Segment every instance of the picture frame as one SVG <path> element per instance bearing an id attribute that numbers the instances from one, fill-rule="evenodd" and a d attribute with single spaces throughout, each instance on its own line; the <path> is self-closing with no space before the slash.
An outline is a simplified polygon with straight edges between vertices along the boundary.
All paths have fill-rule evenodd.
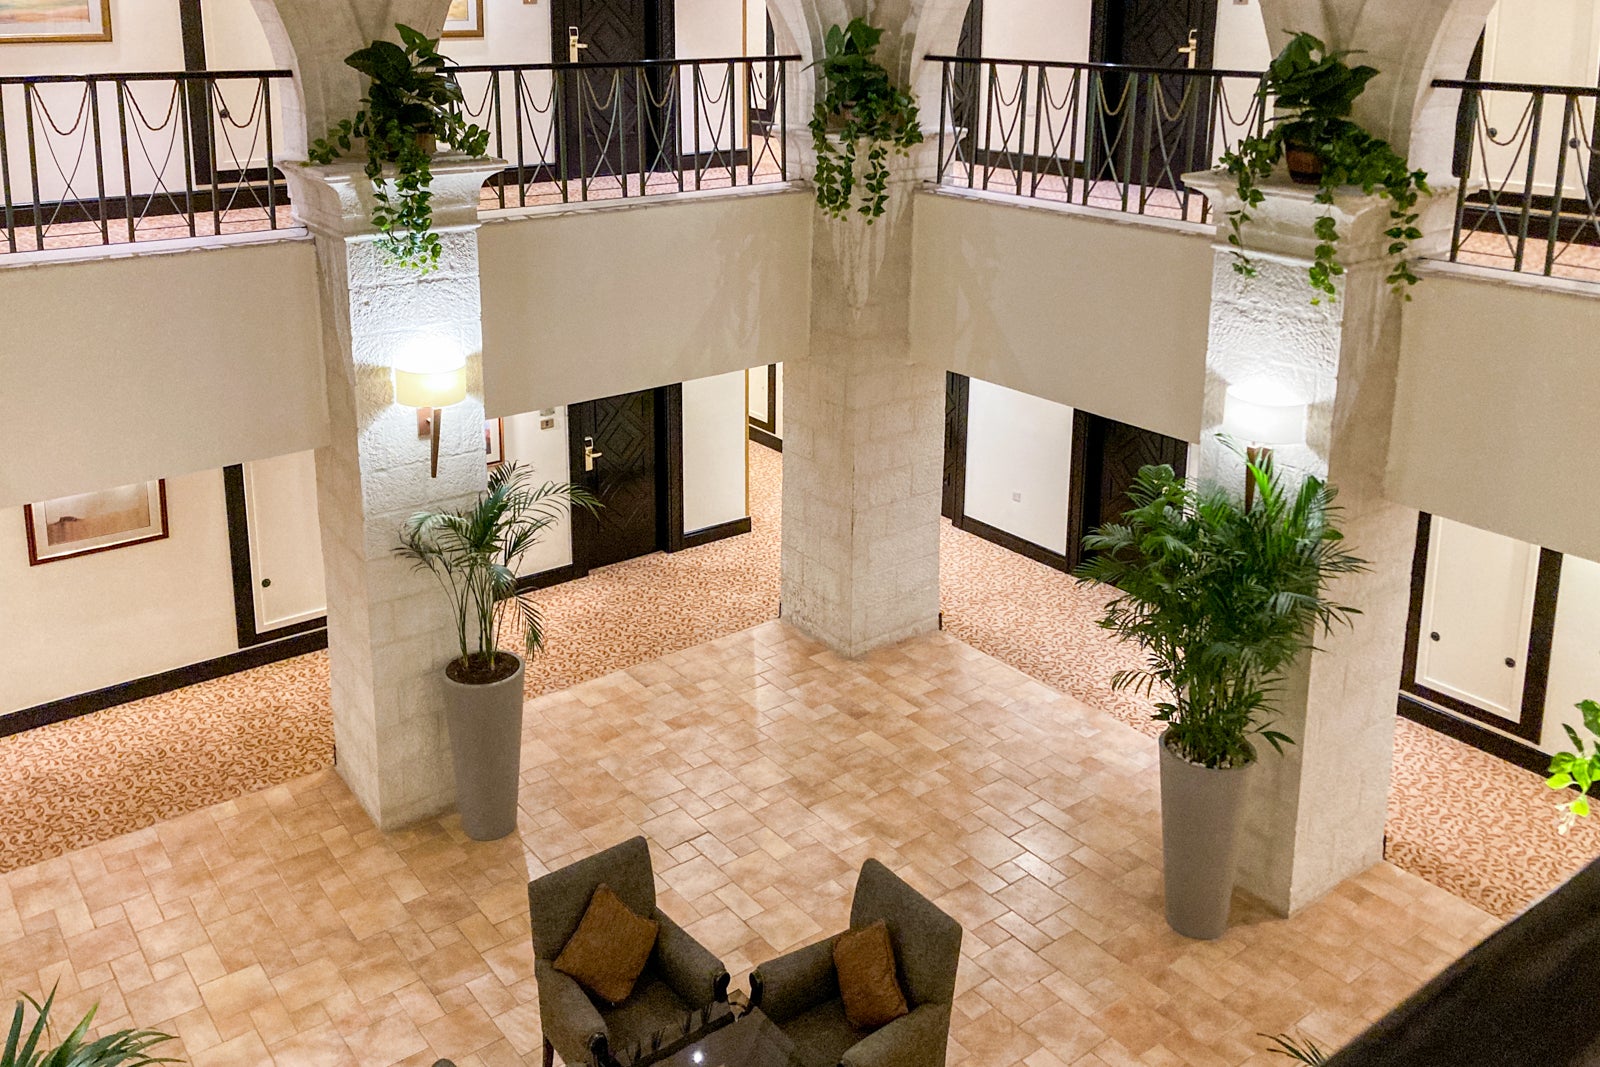
<path id="1" fill-rule="evenodd" d="M 112 37 L 111 0 L 0 0 L 0 44 L 12 44 L 110 42 Z"/>
<path id="2" fill-rule="evenodd" d="M 442 36 L 446 38 L 484 38 L 484 8 L 485 0 L 452 0 L 444 26 Z"/>
<path id="3" fill-rule="evenodd" d="M 502 418 L 485 419 L 484 426 L 486 463 L 488 468 L 492 470 L 504 463 L 504 427 Z"/>
<path id="4" fill-rule="evenodd" d="M 169 528 L 165 480 L 160 479 L 23 505 L 30 567 L 168 538 Z"/>

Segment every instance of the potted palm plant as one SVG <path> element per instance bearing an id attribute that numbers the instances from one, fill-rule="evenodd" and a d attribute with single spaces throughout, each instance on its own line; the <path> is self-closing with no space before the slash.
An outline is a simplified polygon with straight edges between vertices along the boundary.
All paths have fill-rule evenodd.
<path id="1" fill-rule="evenodd" d="M 181 1062 L 175 1059 L 154 1056 L 151 1051 L 160 1045 L 175 1039 L 172 1035 L 153 1030 L 123 1029 L 91 1039 L 87 1034 L 98 1009 L 98 1004 L 92 1007 L 59 1045 L 50 1045 L 50 1019 L 58 986 L 53 988 L 42 1005 L 26 994 L 16 1003 L 9 1028 L 0 1047 L 0 1067 L 138 1067 Z M 25 1026 L 25 1007 L 33 1008 L 35 1018 L 31 1027 Z"/>
<path id="2" fill-rule="evenodd" d="M 599 504 L 585 489 L 564 483 L 533 484 L 531 471 L 513 462 L 491 472 L 486 490 L 472 507 L 452 511 L 416 513 L 402 526 L 397 554 L 434 575 L 451 604 L 460 654 L 445 665 L 446 713 L 459 808 L 465 832 L 475 840 L 495 840 L 514 831 L 516 823 L 524 669 L 523 658 L 501 647 L 520 626 L 522 648 L 531 655 L 543 646 L 543 618 L 535 602 L 517 589 L 517 561 L 574 505 L 595 509 Z"/>
<path id="3" fill-rule="evenodd" d="M 1226 932 L 1249 771 L 1257 762 L 1253 739 L 1264 740 L 1280 751 L 1291 739 L 1275 727 L 1274 692 L 1291 663 L 1312 648 L 1316 630 L 1347 622 L 1358 610 L 1332 602 L 1325 593 L 1331 578 L 1365 569 L 1365 562 L 1347 551 L 1336 526 L 1335 490 L 1319 478 L 1307 477 L 1295 492 L 1284 486 L 1269 457 L 1245 460 L 1257 499 L 1248 507 L 1220 487 L 1190 485 L 1168 466 L 1144 466 L 1128 493 L 1133 506 L 1116 522 L 1103 525 L 1084 539 L 1093 557 L 1078 570 L 1078 577 L 1119 589 L 1099 624 L 1143 649 L 1148 666 L 1116 673 L 1112 686 L 1156 696 L 1154 719 L 1167 724 L 1159 745 L 1166 915 L 1170 926 L 1184 936 L 1211 940 Z"/>

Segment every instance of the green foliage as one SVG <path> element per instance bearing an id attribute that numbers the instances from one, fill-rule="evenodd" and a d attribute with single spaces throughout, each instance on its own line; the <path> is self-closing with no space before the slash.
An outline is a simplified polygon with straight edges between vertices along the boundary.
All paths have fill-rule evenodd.
<path id="1" fill-rule="evenodd" d="M 513 611 L 522 620 L 526 651 L 535 653 L 543 644 L 543 616 L 530 598 L 516 589 L 516 562 L 574 505 L 597 511 L 599 502 L 581 486 L 551 482 L 532 486 L 531 470 L 514 463 L 496 468 L 490 475 L 486 491 L 472 507 L 446 512 L 417 512 L 402 527 L 396 555 L 413 560 L 417 569 L 432 572 L 452 603 L 463 668 L 476 658 L 493 670 L 504 622 Z"/>
<path id="2" fill-rule="evenodd" d="M 1326 1063 L 1327 1057 L 1316 1044 L 1308 1040 L 1295 1040 L 1283 1034 L 1272 1036 L 1261 1034 L 1259 1036 L 1269 1039 L 1272 1043 L 1271 1051 L 1298 1062 L 1316 1067 Z"/>
<path id="3" fill-rule="evenodd" d="M 1415 208 L 1420 195 L 1430 192 L 1424 171 L 1414 170 L 1391 146 L 1348 118 L 1354 102 L 1378 71 L 1369 66 L 1350 67 L 1344 60 L 1349 51 L 1329 51 L 1321 40 L 1307 33 L 1296 34 L 1272 62 L 1259 92 L 1263 107 L 1274 97 L 1278 111 L 1265 135 L 1246 138 L 1221 158 L 1220 164 L 1235 180 L 1243 206 L 1229 213 L 1229 239 L 1238 273 L 1252 278 L 1257 270 L 1244 249 L 1243 228 L 1265 198 L 1258 184 L 1269 177 L 1290 145 L 1316 151 L 1323 165 L 1316 202 L 1331 205 L 1339 186 L 1357 186 L 1366 194 L 1376 194 L 1391 200 L 1388 254 L 1394 263 L 1386 280 L 1399 295 L 1418 280 L 1406 255 L 1410 242 L 1421 237 Z M 1318 242 L 1308 276 L 1315 294 L 1311 303 L 1337 299 L 1336 279 L 1345 272 L 1337 257 L 1338 226 L 1330 215 L 1323 215 L 1314 226 Z"/>
<path id="4" fill-rule="evenodd" d="M 843 29 L 834 24 L 825 36 L 825 56 L 819 61 L 821 88 L 810 125 L 817 160 L 814 180 L 818 205 L 835 219 L 847 216 L 859 186 L 860 202 L 855 208 L 870 224 L 883 214 L 887 199 L 888 159 L 891 152 L 903 155 L 923 140 L 917 105 L 911 93 L 894 85 L 887 71 L 872 58 L 883 32 L 856 17 Z M 865 171 L 858 177 L 859 149 L 866 143 Z"/>
<path id="5" fill-rule="evenodd" d="M 367 92 L 355 117 L 343 120 L 310 147 L 308 163 L 326 164 L 350 151 L 356 139 L 365 140 L 366 161 L 364 171 L 374 186 L 373 223 L 380 232 L 382 248 L 391 261 L 426 273 L 436 268 L 443 249 L 439 237 L 431 231 L 431 146 L 423 142 L 435 138 L 470 156 L 481 157 L 487 152 L 489 132 L 465 120 L 460 87 L 444 71 L 449 61 L 436 50 L 439 42 L 406 25 L 395 25 L 403 44 L 379 40 L 350 55 L 344 62 L 370 79 Z M 386 163 L 395 166 L 392 195 L 383 180 Z"/>
<path id="6" fill-rule="evenodd" d="M 1268 460 L 1245 463 L 1257 497 L 1248 510 L 1220 487 L 1193 487 L 1166 465 L 1143 467 L 1128 493 L 1133 505 L 1117 522 L 1102 525 L 1083 540 L 1085 548 L 1096 555 L 1078 569 L 1079 578 L 1119 588 L 1120 594 L 1108 604 L 1099 624 L 1145 650 L 1147 668 L 1116 673 L 1113 688 L 1173 695 L 1155 704 L 1154 718 L 1167 724 L 1167 742 L 1182 758 L 1209 768 L 1237 767 L 1255 759 L 1250 737 L 1257 734 L 1279 750 L 1293 739 L 1274 729 L 1274 691 L 1293 660 L 1312 647 L 1317 626 L 1325 633 L 1360 612 L 1327 599 L 1324 588 L 1332 577 L 1364 570 L 1366 562 L 1347 552 L 1336 526 L 1335 489 L 1310 476 L 1293 492 L 1286 488 Z"/>
<path id="7" fill-rule="evenodd" d="M 87 1034 L 99 1006 L 92 1007 L 61 1044 L 51 1047 L 45 1043 L 52 1039 L 50 1017 L 57 990 L 53 988 L 42 1005 L 26 994 L 17 1002 L 0 1054 L 0 1067 L 143 1067 L 180 1061 L 151 1055 L 152 1048 L 174 1039 L 172 1035 L 152 1030 L 121 1030 L 90 1040 Z M 36 1015 L 32 1027 L 25 1028 L 25 1006 L 31 1006 Z"/>
<path id="8" fill-rule="evenodd" d="M 1570 724 L 1562 724 L 1574 747 L 1574 751 L 1557 753 L 1552 757 L 1546 785 L 1553 790 L 1576 791 L 1576 795 L 1558 805 L 1558 832 L 1564 835 L 1575 825 L 1576 819 L 1590 816 L 1591 807 L 1588 797 L 1591 787 L 1600 780 L 1600 740 L 1591 742 L 1592 749 L 1586 754 L 1584 742 Z M 1591 734 L 1600 739 L 1600 702 L 1585 700 L 1574 706 L 1580 710 L 1585 728 Z"/>

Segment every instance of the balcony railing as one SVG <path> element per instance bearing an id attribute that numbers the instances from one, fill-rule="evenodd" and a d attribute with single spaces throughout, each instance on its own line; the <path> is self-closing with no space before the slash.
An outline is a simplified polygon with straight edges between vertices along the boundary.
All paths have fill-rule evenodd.
<path id="1" fill-rule="evenodd" d="M 0 77 L 0 192 L 4 231 L 0 251 L 15 252 L 156 240 L 271 229 L 290 224 L 283 186 L 275 168 L 274 83 L 290 77 L 289 71 L 170 72 Z"/>
<path id="2" fill-rule="evenodd" d="M 1600 163 L 1596 157 L 1599 88 L 1453 80 L 1438 80 L 1434 88 L 1461 90 L 1454 169 L 1460 180 L 1450 258 L 1451 262 L 1600 282 Z"/>
<path id="3" fill-rule="evenodd" d="M 615 199 L 788 181 L 791 173 L 785 148 L 787 89 L 798 55 L 608 63 L 463 66 L 450 69 L 463 91 L 470 119 L 491 132 L 490 152 L 510 165 L 486 184 L 482 206 L 500 208 Z"/>
<path id="4" fill-rule="evenodd" d="M 1210 213 L 1205 197 L 1182 182 L 1183 173 L 1206 169 L 1239 140 L 1263 131 L 1268 114 L 1260 94 L 1260 72 L 1175 69 L 1072 62 L 1047 62 L 929 55 L 943 66 L 938 143 L 938 180 L 942 184 L 1158 217 L 1204 222 Z"/>

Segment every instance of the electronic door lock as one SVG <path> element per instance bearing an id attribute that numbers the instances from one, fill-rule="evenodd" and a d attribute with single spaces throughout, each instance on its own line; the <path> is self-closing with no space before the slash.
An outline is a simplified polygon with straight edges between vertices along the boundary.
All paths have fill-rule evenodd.
<path id="1" fill-rule="evenodd" d="M 578 26 L 568 26 L 568 41 L 569 63 L 575 64 L 579 62 L 579 50 L 589 49 L 589 45 L 580 41 L 580 32 Z"/>
<path id="2" fill-rule="evenodd" d="M 584 437 L 584 459 L 586 472 L 592 472 L 595 468 L 595 460 L 603 457 L 604 453 L 595 451 L 594 448 L 594 439 L 590 436 Z"/>

